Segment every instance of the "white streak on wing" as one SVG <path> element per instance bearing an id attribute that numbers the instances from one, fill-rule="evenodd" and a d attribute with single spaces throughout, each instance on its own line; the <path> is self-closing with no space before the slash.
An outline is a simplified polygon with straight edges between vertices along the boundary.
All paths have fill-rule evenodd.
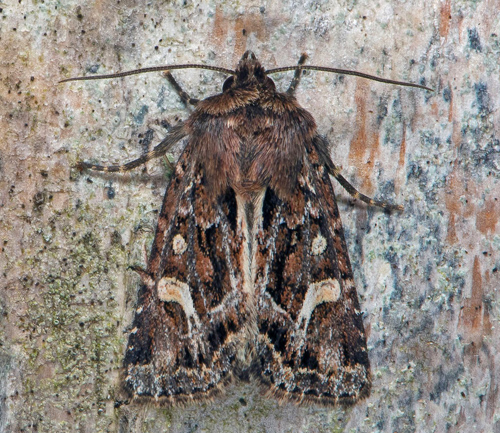
<path id="1" fill-rule="evenodd" d="M 257 248 L 257 234 L 262 224 L 262 207 L 266 189 L 265 187 L 253 197 L 253 209 L 254 220 L 252 226 L 252 233 L 250 233 L 250 228 L 247 219 L 247 215 L 245 210 L 248 200 L 239 194 L 236 195 L 237 207 L 238 225 L 241 229 L 243 236 L 243 241 L 244 245 L 240 263 L 243 274 L 243 291 L 255 297 L 255 277 L 256 273 L 255 256 Z"/>
<path id="2" fill-rule="evenodd" d="M 250 279 L 250 250 L 249 233 L 245 209 L 246 200 L 240 195 L 236 193 L 237 209 L 237 226 L 240 227 L 243 238 L 243 243 L 240 267 L 243 273 L 243 292 L 252 293 L 253 289 L 253 283 Z"/>
<path id="3" fill-rule="evenodd" d="M 227 218 L 219 217 L 220 224 L 223 237 L 223 245 L 228 268 L 229 272 L 232 289 L 234 291 L 238 289 L 238 281 L 235 274 L 233 264 L 231 258 L 230 242 L 235 240 L 229 239 L 229 231 L 226 219 Z M 221 214 L 223 213 L 219 206 L 219 213 Z"/>
<path id="4" fill-rule="evenodd" d="M 252 229 L 252 233 L 248 233 L 249 240 L 251 239 L 252 251 L 250 251 L 251 262 L 249 263 L 248 270 L 248 277 L 249 283 L 252 289 L 252 293 L 253 293 L 255 297 L 255 280 L 257 272 L 256 258 L 257 248 L 257 235 L 262 226 L 262 218 L 263 220 L 262 212 L 263 204 L 266 191 L 266 188 L 263 188 L 254 199 L 254 213 L 253 211 L 254 219 Z"/>
<path id="5" fill-rule="evenodd" d="M 190 289 L 188 285 L 174 278 L 168 277 L 164 277 L 158 282 L 157 291 L 159 300 L 166 302 L 176 302 L 180 304 L 186 314 L 189 330 L 191 333 L 191 323 L 190 319 L 192 318 L 197 326 L 201 325 L 200 321 L 194 306 L 193 300 L 191 296 Z"/>
<path id="6" fill-rule="evenodd" d="M 327 302 L 336 302 L 340 297 L 341 291 L 339 282 L 335 279 L 327 279 L 322 281 L 310 284 L 305 297 L 302 308 L 299 314 L 297 324 L 297 328 L 300 328 L 304 322 L 303 332 L 306 333 L 309 321 L 314 310 L 320 304 Z"/>

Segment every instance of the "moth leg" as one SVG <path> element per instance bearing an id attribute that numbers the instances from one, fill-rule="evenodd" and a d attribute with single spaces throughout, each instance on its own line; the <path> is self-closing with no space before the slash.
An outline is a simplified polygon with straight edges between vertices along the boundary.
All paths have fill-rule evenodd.
<path id="1" fill-rule="evenodd" d="M 336 178 L 341 185 L 351 196 L 364 202 L 372 206 L 376 206 L 381 207 L 385 209 L 401 211 L 405 208 L 401 205 L 396 205 L 390 204 L 386 202 L 375 200 L 357 191 L 354 186 L 349 183 L 340 173 L 340 169 L 332 163 L 332 166 L 328 168 L 329 173 Z"/>
<path id="2" fill-rule="evenodd" d="M 289 95 L 294 95 L 295 91 L 297 87 L 300 82 L 302 71 L 301 69 L 296 69 L 295 72 L 294 76 L 287 91 L 285 92 Z M 304 64 L 308 56 L 304 53 L 305 54 L 302 54 L 298 62 L 299 66 Z"/>
<path id="3" fill-rule="evenodd" d="M 190 97 L 188 93 L 184 91 L 175 79 L 171 74 L 170 71 L 163 72 L 163 76 L 167 79 L 174 89 L 179 96 L 181 100 L 186 106 L 189 104 L 195 106 L 198 104 L 199 100 L 195 98 Z"/>
<path id="4" fill-rule="evenodd" d="M 133 169 L 155 158 L 162 156 L 172 148 L 176 143 L 187 135 L 184 129 L 184 124 L 180 123 L 172 128 L 170 132 L 154 149 L 134 160 L 122 165 L 110 166 L 105 166 L 97 165 L 85 162 L 78 162 L 76 168 L 81 169 L 89 169 L 97 171 L 110 172 L 125 172 Z"/>

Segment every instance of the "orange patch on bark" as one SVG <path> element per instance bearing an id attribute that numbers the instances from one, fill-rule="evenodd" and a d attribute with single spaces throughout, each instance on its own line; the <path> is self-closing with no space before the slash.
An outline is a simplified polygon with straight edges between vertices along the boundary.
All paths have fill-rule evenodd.
<path id="1" fill-rule="evenodd" d="M 405 160 L 406 148 L 406 124 L 407 123 L 403 122 L 403 127 L 402 140 L 400 146 L 399 156 L 398 165 L 398 172 L 404 169 Z"/>
<path id="2" fill-rule="evenodd" d="M 225 44 L 228 32 L 229 22 L 224 16 L 222 10 L 218 7 L 216 7 L 213 27 L 212 30 L 212 38 L 217 45 Z"/>
<path id="3" fill-rule="evenodd" d="M 449 32 L 451 17 L 451 0 L 446 0 L 441 6 L 440 11 L 439 32 L 441 37 L 447 37 Z"/>
<path id="4" fill-rule="evenodd" d="M 350 144 L 349 155 L 349 162 L 358 168 L 359 173 L 362 180 L 363 193 L 369 193 L 372 189 L 371 179 L 375 161 L 377 160 L 379 153 L 379 138 L 378 131 L 374 132 L 371 125 L 367 119 L 367 109 L 366 102 L 367 84 L 359 81 L 356 88 L 355 95 L 355 100 L 357 108 L 356 121 L 355 123 L 357 128 L 356 132 Z M 365 155 L 368 151 L 368 157 Z"/>
<path id="5" fill-rule="evenodd" d="M 481 233 L 485 234 L 490 233 L 494 233 L 499 217 L 499 210 L 496 202 L 492 200 L 485 202 L 485 205 L 483 209 L 477 213 L 476 220 L 476 227 Z"/>
<path id="6" fill-rule="evenodd" d="M 436 118 L 437 118 L 439 114 L 439 108 L 437 103 L 435 102 L 431 104 L 431 112 L 435 119 Z"/>
<path id="7" fill-rule="evenodd" d="M 449 224 L 448 222 L 447 239 L 447 243 L 452 244 L 453 244 L 459 241 L 458 240 L 456 233 L 455 226 L 455 215 L 454 213 L 450 213 Z"/>
<path id="8" fill-rule="evenodd" d="M 472 290 L 470 298 L 465 299 L 463 307 L 461 311 L 459 321 L 464 333 L 464 340 L 468 343 L 474 343 L 477 351 L 481 344 L 483 337 L 491 332 L 491 324 L 489 318 L 489 314 L 484 307 L 483 302 L 483 298 L 484 294 L 482 276 L 478 257 L 475 256 L 472 273 Z"/>
<path id="9" fill-rule="evenodd" d="M 230 17 L 226 16 L 220 7 L 216 7 L 214 22 L 212 32 L 212 39 L 222 50 L 227 48 L 226 42 L 229 34 L 234 35 L 234 43 L 233 41 L 234 52 L 233 65 L 227 67 L 233 67 L 239 61 L 241 56 L 247 49 L 247 39 L 250 34 L 254 34 L 258 40 L 264 41 L 268 39 L 268 27 L 264 21 L 264 16 L 259 12 L 249 13 L 235 17 Z"/>

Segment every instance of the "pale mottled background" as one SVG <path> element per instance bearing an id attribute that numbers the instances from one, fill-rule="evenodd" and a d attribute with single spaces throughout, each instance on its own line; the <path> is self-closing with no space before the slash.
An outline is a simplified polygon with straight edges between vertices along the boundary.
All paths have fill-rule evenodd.
<path id="1" fill-rule="evenodd" d="M 500 205 L 499 82 L 500 26 L 498 1 L 274 1 L 209 2 L 177 1 L 9 1 L 0 3 L 0 321 L 0 432 L 399 432 L 500 432 L 499 387 L 499 344 Z M 353 201 L 336 186 L 365 320 L 374 380 L 371 397 L 350 409 L 298 408 L 262 398 L 255 384 L 229 388 L 227 396 L 215 402 L 173 409 L 141 404 L 115 407 L 119 373 L 139 280 L 126 266 L 143 263 L 144 249 L 149 247 L 167 181 L 165 164 L 160 160 L 124 176 L 73 173 L 70 168 L 78 159 L 116 163 L 133 159 L 162 139 L 165 120 L 171 124 L 188 114 L 160 73 L 116 80 L 56 85 L 59 79 L 82 74 L 106 73 L 165 63 L 203 63 L 233 68 L 245 49 L 252 49 L 267 68 L 295 64 L 301 52 L 308 52 L 311 64 L 355 69 L 393 79 L 424 83 L 436 89 L 434 94 L 346 77 L 308 72 L 298 92 L 299 102 L 315 116 L 319 129 L 332 144 L 333 160 L 342 166 L 346 176 L 365 194 L 406 205 L 404 213 L 390 215 Z M 186 71 L 174 74 L 195 98 L 219 92 L 224 78 L 218 73 Z M 285 89 L 289 75 L 275 79 Z"/>

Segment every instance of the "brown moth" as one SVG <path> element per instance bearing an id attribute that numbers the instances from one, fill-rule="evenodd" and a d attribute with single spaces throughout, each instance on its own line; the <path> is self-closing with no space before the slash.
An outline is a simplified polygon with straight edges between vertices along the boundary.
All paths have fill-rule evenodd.
<path id="1" fill-rule="evenodd" d="M 137 308 L 124 359 L 126 388 L 135 396 L 150 396 L 170 403 L 208 397 L 219 391 L 233 377 L 251 376 L 260 378 L 271 394 L 285 400 L 333 405 L 338 403 L 351 404 L 368 395 L 371 387 L 370 367 L 362 318 L 342 226 L 330 177 L 334 176 L 354 196 L 374 205 L 397 208 L 362 196 L 342 177 L 331 159 L 328 144 L 318 133 L 313 117 L 298 104 L 293 94 L 304 68 L 352 74 L 385 82 L 426 88 L 422 86 L 381 79 L 356 72 L 303 65 L 306 55 L 302 56 L 297 66 L 265 71 L 252 52 L 245 52 L 235 71 L 198 65 L 164 66 L 104 76 L 82 77 L 76 79 L 109 78 L 156 70 L 169 70 L 191 67 L 217 70 L 232 75 L 225 82 L 221 93 L 201 101 L 190 98 L 167 71 L 166 76 L 184 102 L 195 105 L 195 110 L 187 120 L 175 126 L 156 148 L 142 157 L 125 165 L 105 167 L 81 162 L 78 167 L 104 171 L 125 171 L 164 154 L 178 142 L 185 143 L 165 195 L 150 256 L 146 269 L 135 268 L 142 278 Z M 279 93 L 268 74 L 295 69 L 295 76 L 287 92 Z"/>

